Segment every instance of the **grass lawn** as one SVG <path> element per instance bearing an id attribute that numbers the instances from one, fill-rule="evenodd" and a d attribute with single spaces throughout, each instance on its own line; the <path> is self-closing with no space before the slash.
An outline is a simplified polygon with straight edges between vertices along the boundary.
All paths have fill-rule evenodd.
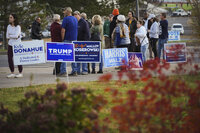
<path id="1" fill-rule="evenodd" d="M 166 4 L 163 4 L 162 7 L 167 8 L 165 7 L 170 8 L 175 8 L 172 10 L 177 9 L 174 7 L 180 8 L 184 8 L 183 9 L 188 11 L 192 9 L 192 6 L 190 4 L 186 5 L 188 4 L 183 4 L 182 7 L 181 6 L 179 3 L 177 7 L 176 4 L 167 4 L 167 7 Z"/>
<path id="2" fill-rule="evenodd" d="M 36 90 L 40 93 L 44 93 L 47 88 L 55 88 L 56 86 L 56 84 L 50 84 L 48 85 L 41 85 L 25 87 L 9 88 L 4 88 L 0 89 L 0 103 L 2 103 L 11 110 L 13 111 L 17 111 L 18 110 L 17 103 L 20 100 L 24 98 L 24 94 L 28 91 L 32 90 Z M 139 90 L 143 87 L 144 87 L 146 83 L 141 81 L 142 82 L 133 83 L 135 84 L 131 83 L 123 84 L 122 86 L 116 85 L 117 81 L 113 81 L 110 83 L 91 82 L 75 83 L 70 83 L 68 86 L 68 88 L 81 87 L 93 90 L 94 94 L 98 95 L 99 94 L 103 94 L 108 100 L 111 99 L 111 95 L 104 92 L 104 89 L 108 87 L 117 89 L 121 92 L 124 93 L 128 92 L 126 91 L 132 89 L 140 91 Z M 187 84 L 194 87 L 195 85 L 195 81 L 200 79 L 200 74 L 196 76 L 181 76 L 181 78 L 187 82 Z M 176 75 L 175 77 L 171 77 L 173 78 L 177 78 Z M 153 78 L 153 80 L 156 80 L 156 78 Z M 179 76 L 178 78 L 180 78 Z M 110 106 L 109 104 L 108 106 Z"/>

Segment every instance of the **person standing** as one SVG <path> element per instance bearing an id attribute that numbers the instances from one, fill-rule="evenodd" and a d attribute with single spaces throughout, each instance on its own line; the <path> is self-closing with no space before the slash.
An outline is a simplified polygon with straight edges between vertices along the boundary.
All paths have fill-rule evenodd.
<path id="1" fill-rule="evenodd" d="M 81 17 L 88 23 L 89 27 L 90 29 L 92 25 L 88 20 L 87 17 L 87 14 L 83 12 L 82 14 L 81 12 Z"/>
<path id="2" fill-rule="evenodd" d="M 153 19 L 153 23 L 150 29 L 149 31 L 148 29 L 150 40 L 150 44 L 154 54 L 154 58 L 158 57 L 157 56 L 157 43 L 159 36 L 159 27 L 158 20 L 155 16 Z"/>
<path id="3" fill-rule="evenodd" d="M 161 13 L 160 19 L 161 18 L 159 30 L 160 33 L 158 43 L 158 56 L 160 60 L 161 56 L 161 52 L 163 51 L 163 60 L 164 58 L 164 44 L 167 43 L 168 39 L 168 22 L 166 18 L 166 13 Z"/>
<path id="4" fill-rule="evenodd" d="M 110 39 L 109 35 L 110 31 L 109 26 L 110 28 L 110 22 L 109 17 L 106 17 L 105 20 L 103 27 L 103 30 L 105 42 L 105 48 L 108 48 L 106 49 L 111 48 L 112 48 L 111 44 L 109 43 L 111 42 Z"/>
<path id="5" fill-rule="evenodd" d="M 50 29 L 51 33 L 51 41 L 54 42 L 62 42 L 61 33 L 61 24 L 59 24 L 60 20 L 60 15 L 56 14 L 55 13 L 53 19 L 54 21 L 51 25 Z M 55 69 L 54 67 L 53 73 L 57 75 L 58 73 L 59 75 L 60 71 L 61 62 L 56 62 L 55 65 Z"/>
<path id="6" fill-rule="evenodd" d="M 148 19 L 147 32 L 147 36 L 150 42 L 149 32 L 148 32 L 150 29 L 153 23 L 153 18 L 155 18 L 155 15 L 154 14 L 150 14 Z M 152 48 L 150 44 L 148 50 L 149 48 L 149 55 L 152 60 L 152 57 L 153 59 Z"/>
<path id="7" fill-rule="evenodd" d="M 19 24 L 18 19 L 16 14 L 10 14 L 9 17 L 9 25 L 7 27 L 6 37 L 8 40 L 8 53 L 7 51 L 8 57 L 8 62 L 11 73 L 12 74 L 7 75 L 7 78 L 19 78 L 23 77 L 22 71 L 23 69 L 22 65 L 18 65 L 18 68 L 19 74 L 15 75 L 14 73 L 14 69 L 13 54 L 13 47 L 14 43 L 21 42 L 21 28 Z"/>
<path id="8" fill-rule="evenodd" d="M 79 11 L 75 11 L 74 14 L 74 18 L 75 16 L 78 21 L 78 35 L 77 40 L 80 41 L 89 41 L 90 37 L 90 31 L 88 23 L 82 18 L 81 19 L 80 13 Z M 87 75 L 88 73 L 87 63 L 77 63 L 77 70 L 78 68 L 77 72 L 78 74 Z M 82 64 L 82 74 L 80 68 Z"/>
<path id="9" fill-rule="evenodd" d="M 135 52 L 140 50 L 136 50 L 138 49 L 135 43 L 135 37 L 134 36 L 137 29 L 137 22 L 134 15 L 133 11 L 129 11 L 128 14 L 128 19 L 126 20 L 126 24 L 128 27 L 129 31 L 129 35 L 131 43 L 130 43 L 128 51 L 131 52 Z"/>
<path id="10" fill-rule="evenodd" d="M 103 29 L 102 20 L 100 15 L 94 15 L 92 18 L 92 24 L 93 24 L 90 30 L 91 34 L 91 41 L 101 41 L 101 49 L 104 49 L 105 47 L 102 42 L 103 40 Z M 101 62 L 99 64 L 99 70 L 100 71 L 96 72 L 100 74 L 103 73 L 103 59 L 101 54 Z M 95 63 L 92 63 L 92 74 L 95 74 L 96 73 L 95 68 Z"/>
<path id="11" fill-rule="evenodd" d="M 62 23 L 61 36 L 63 41 L 68 43 L 72 43 L 72 41 L 76 41 L 77 40 L 78 28 L 78 23 L 77 19 L 73 16 L 72 15 L 72 9 L 70 7 L 66 7 L 63 12 L 65 17 L 64 18 Z M 62 61 L 60 69 L 60 74 L 58 75 L 62 76 L 66 76 L 66 64 L 67 63 L 63 62 Z M 75 63 L 71 63 L 72 71 L 70 75 L 77 75 L 77 64 Z"/>
<path id="12" fill-rule="evenodd" d="M 114 43 L 115 47 L 120 48 L 127 48 L 127 50 L 130 44 L 129 31 L 128 27 L 125 23 L 126 19 L 124 15 L 118 15 L 117 19 L 117 23 L 116 27 L 113 32 L 112 36 Z"/>
<path id="13" fill-rule="evenodd" d="M 31 38 L 34 39 L 41 40 L 42 39 L 41 28 L 41 21 L 40 17 L 36 17 L 36 18 L 32 25 L 31 32 Z"/>
<path id="14" fill-rule="evenodd" d="M 142 25 L 144 24 L 142 20 L 138 20 L 140 21 L 137 21 L 137 28 L 138 28 L 136 32 L 135 37 L 139 39 L 138 40 L 140 44 L 137 45 L 141 45 L 140 49 L 142 53 L 143 61 L 145 62 L 147 58 L 146 53 L 148 48 L 149 42 L 147 37 L 147 33 L 146 28 Z"/>
<path id="15" fill-rule="evenodd" d="M 118 9 L 114 9 L 112 13 L 114 16 L 112 19 L 111 23 L 110 24 L 110 35 L 111 40 L 113 40 L 111 37 L 112 37 L 113 30 L 114 30 L 117 24 L 117 18 L 119 14 L 119 10 Z M 111 41 L 111 45 L 113 45 L 113 42 Z"/>

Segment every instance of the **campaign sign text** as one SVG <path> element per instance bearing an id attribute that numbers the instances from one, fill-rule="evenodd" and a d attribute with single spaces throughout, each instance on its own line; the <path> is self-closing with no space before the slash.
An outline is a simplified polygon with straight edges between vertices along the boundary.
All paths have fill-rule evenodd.
<path id="1" fill-rule="evenodd" d="M 111 49 L 103 49 L 103 63 L 105 68 L 108 67 L 114 67 L 123 65 L 123 63 L 127 64 L 128 62 L 128 52 L 127 48 L 115 48 Z"/>
<path id="2" fill-rule="evenodd" d="M 60 42 L 61 43 L 55 42 L 47 42 L 46 45 L 46 53 L 47 61 L 50 62 L 54 62 L 58 61 L 61 62 L 74 62 L 74 44 L 70 43 Z"/>
<path id="3" fill-rule="evenodd" d="M 142 57 L 142 53 L 140 52 L 129 52 L 128 55 L 129 62 L 129 66 L 131 69 L 132 70 L 143 70 L 143 62 L 141 61 L 143 61 Z"/>
<path id="4" fill-rule="evenodd" d="M 44 41 L 42 40 L 36 40 L 32 41 L 28 41 L 20 42 L 16 42 L 13 46 L 13 51 L 14 65 L 25 65 L 34 64 L 45 63 L 45 58 L 44 45 Z"/>
<path id="5" fill-rule="evenodd" d="M 74 41 L 73 44 L 74 42 L 75 50 L 75 62 L 90 63 L 99 63 L 101 60 L 101 42 L 99 41 Z"/>
<path id="6" fill-rule="evenodd" d="M 169 31 L 168 34 L 168 38 L 169 36 L 168 41 L 180 41 L 180 32 L 178 31 Z"/>
<path id="7" fill-rule="evenodd" d="M 186 45 L 186 43 L 167 43 L 169 44 L 164 44 L 164 52 L 166 61 L 169 63 L 185 62 L 187 61 Z"/>

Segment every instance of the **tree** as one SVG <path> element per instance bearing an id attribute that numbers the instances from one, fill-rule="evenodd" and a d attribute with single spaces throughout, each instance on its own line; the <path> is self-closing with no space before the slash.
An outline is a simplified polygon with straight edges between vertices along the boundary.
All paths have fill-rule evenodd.
<path id="1" fill-rule="evenodd" d="M 46 11 L 45 4 L 41 4 L 39 3 L 35 0 L 28 0 L 30 1 L 24 0 L 1 0 L 0 3 L 0 18 L 1 22 L 0 25 L 0 30 L 3 31 L 4 37 L 3 47 L 5 50 L 7 46 L 6 35 L 7 25 L 9 24 L 8 22 L 8 18 L 9 14 L 13 13 L 17 14 L 17 15 L 19 19 L 20 24 L 22 28 L 22 31 L 25 32 L 27 31 L 29 26 L 31 25 L 34 20 L 36 16 L 40 16 L 42 20 L 42 24 L 43 28 L 47 23 L 46 16 Z"/>
<path id="2" fill-rule="evenodd" d="M 190 3 L 192 7 L 192 25 L 196 35 L 197 35 L 198 38 L 200 38 L 200 16 L 199 18 L 200 10 L 200 1 L 198 0 L 188 0 L 188 3 Z"/>

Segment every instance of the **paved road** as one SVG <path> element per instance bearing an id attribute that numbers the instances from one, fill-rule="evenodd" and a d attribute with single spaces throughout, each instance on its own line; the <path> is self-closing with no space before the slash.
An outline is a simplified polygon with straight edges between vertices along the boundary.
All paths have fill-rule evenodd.
<path id="1" fill-rule="evenodd" d="M 168 18 L 169 26 L 169 30 L 171 30 L 171 28 L 172 24 L 177 23 L 181 23 L 183 25 L 185 32 L 184 36 L 185 35 L 192 35 L 193 33 L 193 31 L 191 25 L 189 25 L 189 21 L 190 17 L 168 17 L 167 20 Z M 183 39 L 184 41 L 184 38 Z"/>

